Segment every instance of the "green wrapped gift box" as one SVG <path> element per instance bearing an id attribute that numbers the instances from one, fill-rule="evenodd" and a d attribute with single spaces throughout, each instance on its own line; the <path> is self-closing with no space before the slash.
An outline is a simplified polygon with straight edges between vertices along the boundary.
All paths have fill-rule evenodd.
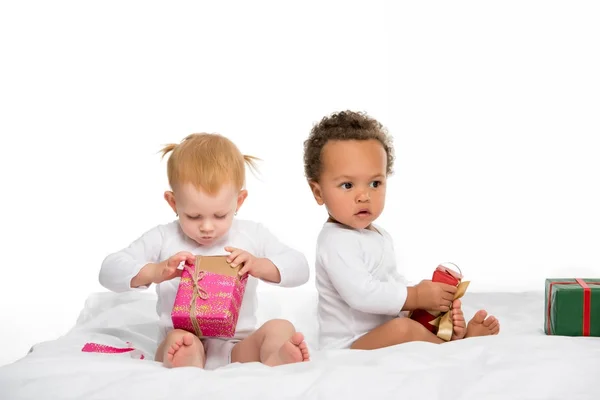
<path id="1" fill-rule="evenodd" d="M 545 333 L 549 335 L 574 336 L 595 336 L 600 337 L 600 279 L 592 279 L 575 278 L 571 279 L 546 279 L 545 286 L 545 321 L 544 325 Z"/>

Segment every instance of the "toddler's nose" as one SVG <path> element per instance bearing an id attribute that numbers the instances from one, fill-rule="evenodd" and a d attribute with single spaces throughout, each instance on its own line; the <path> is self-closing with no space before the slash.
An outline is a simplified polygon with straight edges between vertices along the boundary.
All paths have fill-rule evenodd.
<path id="1" fill-rule="evenodd" d="M 201 225 L 200 229 L 202 233 L 211 233 L 214 229 L 213 223 L 206 221 Z"/>
<path id="2" fill-rule="evenodd" d="M 357 202 L 361 203 L 368 202 L 370 199 L 369 193 L 366 191 L 361 191 L 363 192 L 359 193 L 356 199 Z"/>

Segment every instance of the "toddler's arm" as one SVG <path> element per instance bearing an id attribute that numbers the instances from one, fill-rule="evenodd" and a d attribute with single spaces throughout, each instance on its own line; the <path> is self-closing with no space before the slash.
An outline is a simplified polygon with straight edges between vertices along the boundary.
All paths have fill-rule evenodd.
<path id="1" fill-rule="evenodd" d="M 99 280 L 101 285 L 110 290 L 116 292 L 122 292 L 133 290 L 132 283 L 132 279 L 136 277 L 145 265 L 152 263 L 158 263 L 163 236 L 159 227 L 155 227 L 144 234 L 129 245 L 128 247 L 107 256 L 104 260 L 101 267 L 99 275 Z M 146 289 L 151 282 L 147 282 L 146 285 L 137 287 L 141 289 Z"/>
<path id="2" fill-rule="evenodd" d="M 258 224 L 257 234 L 257 238 L 260 242 L 261 253 L 260 257 L 268 258 L 274 264 L 280 275 L 280 282 L 276 284 L 283 287 L 296 287 L 302 285 L 308 281 L 309 277 L 309 268 L 307 260 L 304 254 L 284 244 L 263 225 Z"/>
<path id="3" fill-rule="evenodd" d="M 344 301 L 354 309 L 367 313 L 389 315 L 395 316 L 400 315 L 407 299 L 408 291 L 406 286 L 400 282 L 395 281 L 387 282 L 381 281 L 373 277 L 364 265 L 364 259 L 359 241 L 353 236 L 339 234 L 322 237 L 317 250 L 317 257 L 320 263 L 325 269 L 330 280 L 337 291 Z"/>

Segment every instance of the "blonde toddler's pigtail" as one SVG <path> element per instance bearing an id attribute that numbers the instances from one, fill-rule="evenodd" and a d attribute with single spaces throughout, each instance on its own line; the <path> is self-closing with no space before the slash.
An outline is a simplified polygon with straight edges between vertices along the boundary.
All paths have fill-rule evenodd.
<path id="1" fill-rule="evenodd" d="M 243 155 L 244 161 L 250 168 L 256 177 L 258 172 L 257 161 L 262 161 L 261 159 L 254 156 L 248 155 Z"/>
<path id="2" fill-rule="evenodd" d="M 161 159 L 165 157 L 168 153 L 172 152 L 177 146 L 177 144 L 167 144 L 169 145 L 165 145 L 165 147 L 158 152 L 161 153 L 162 153 L 161 158 Z"/>

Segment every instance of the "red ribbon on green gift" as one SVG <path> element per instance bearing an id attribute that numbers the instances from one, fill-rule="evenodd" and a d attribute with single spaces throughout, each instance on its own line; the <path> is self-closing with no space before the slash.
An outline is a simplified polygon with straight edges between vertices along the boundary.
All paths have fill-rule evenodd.
<path id="1" fill-rule="evenodd" d="M 556 284 L 579 284 L 583 289 L 583 336 L 589 336 L 591 327 L 591 290 L 589 286 L 583 279 L 579 278 L 575 278 L 575 282 L 550 282 L 549 291 L 549 295 L 547 311 L 547 329 L 550 334 L 551 330 L 551 324 L 550 320 L 551 314 L 551 302 L 552 286 Z M 593 284 L 600 284 L 600 283 L 596 282 L 595 282 L 589 284 Z"/>

